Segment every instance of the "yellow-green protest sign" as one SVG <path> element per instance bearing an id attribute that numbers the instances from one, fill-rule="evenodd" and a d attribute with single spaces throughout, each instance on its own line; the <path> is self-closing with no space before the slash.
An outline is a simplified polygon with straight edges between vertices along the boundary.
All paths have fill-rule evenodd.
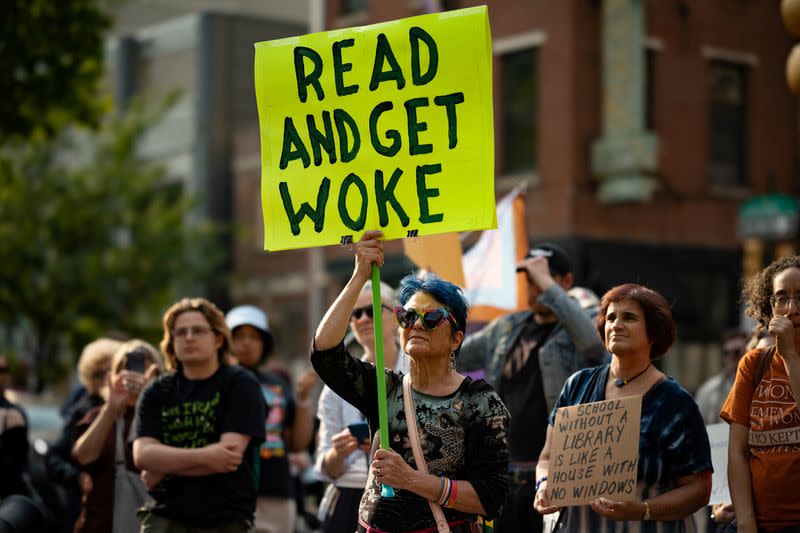
<path id="1" fill-rule="evenodd" d="M 255 82 L 260 124 L 262 168 L 262 203 L 265 227 L 265 250 L 279 250 L 357 241 L 367 229 L 381 229 L 387 239 L 496 227 L 494 192 L 494 145 L 491 80 L 491 40 L 486 6 L 482 6 L 361 27 L 330 31 L 256 44 Z"/>

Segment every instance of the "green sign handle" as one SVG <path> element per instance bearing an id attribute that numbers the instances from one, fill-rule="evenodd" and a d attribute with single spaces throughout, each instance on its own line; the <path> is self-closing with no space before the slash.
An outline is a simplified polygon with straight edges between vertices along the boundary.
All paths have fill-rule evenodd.
<path id="1" fill-rule="evenodd" d="M 380 268 L 373 262 L 371 272 L 374 334 L 376 365 L 377 389 L 377 397 L 379 417 L 379 425 L 380 445 L 381 449 L 389 449 L 388 422 L 386 392 L 386 380 L 384 358 L 382 328 L 382 307 L 380 287 Z M 382 483 L 381 497 L 395 497 L 392 487 Z"/>

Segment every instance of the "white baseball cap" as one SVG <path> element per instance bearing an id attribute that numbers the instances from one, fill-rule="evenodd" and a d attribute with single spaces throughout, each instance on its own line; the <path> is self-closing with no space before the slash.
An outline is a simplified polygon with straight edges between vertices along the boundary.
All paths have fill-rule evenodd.
<path id="1" fill-rule="evenodd" d="M 240 326 L 247 325 L 254 327 L 265 333 L 270 333 L 267 316 L 265 312 L 257 307 L 250 305 L 236 306 L 228 312 L 225 318 L 227 324 L 231 331 Z"/>

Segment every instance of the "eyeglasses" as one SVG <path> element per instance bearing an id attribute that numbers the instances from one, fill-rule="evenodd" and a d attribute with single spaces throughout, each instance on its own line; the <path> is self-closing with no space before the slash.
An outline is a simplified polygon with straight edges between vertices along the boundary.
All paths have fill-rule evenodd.
<path id="1" fill-rule="evenodd" d="M 459 328 L 455 319 L 446 308 L 442 307 L 428 311 L 419 311 L 413 308 L 406 309 L 401 306 L 397 306 L 394 310 L 394 315 L 397 322 L 402 329 L 411 329 L 419 318 L 421 320 L 424 328 L 428 330 L 434 330 L 447 319 L 455 330 Z"/>
<path id="2" fill-rule="evenodd" d="M 10 367 L 6 365 L 2 365 L 4 366 L 0 366 L 0 374 L 10 373 Z"/>
<path id="3" fill-rule="evenodd" d="M 190 332 L 193 337 L 199 337 L 207 334 L 211 332 L 213 329 L 207 326 L 198 325 L 196 326 L 175 328 L 172 332 L 173 336 L 177 338 L 186 338 Z"/>
<path id="4" fill-rule="evenodd" d="M 351 318 L 354 320 L 359 320 L 365 313 L 368 319 L 373 319 L 374 315 L 373 308 L 372 304 L 364 307 L 354 309 L 351 314 Z M 388 306 L 383 304 L 382 303 L 381 307 L 390 311 L 393 309 Z"/>
<path id="5" fill-rule="evenodd" d="M 772 295 L 771 300 L 772 305 L 777 309 L 787 308 L 790 304 L 790 301 L 794 301 L 798 308 L 800 308 L 800 294 L 791 296 L 780 294 L 778 295 Z"/>

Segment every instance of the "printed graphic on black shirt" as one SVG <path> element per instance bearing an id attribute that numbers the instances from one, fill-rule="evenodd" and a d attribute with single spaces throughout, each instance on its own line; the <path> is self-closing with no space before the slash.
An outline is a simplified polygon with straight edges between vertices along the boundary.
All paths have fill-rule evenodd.
<path id="1" fill-rule="evenodd" d="M 199 448 L 217 441 L 218 437 L 215 429 L 217 425 L 217 409 L 220 403 L 220 392 L 216 392 L 210 400 L 186 401 L 177 405 L 166 408 L 162 411 L 163 443 L 167 445 L 182 448 Z"/>

